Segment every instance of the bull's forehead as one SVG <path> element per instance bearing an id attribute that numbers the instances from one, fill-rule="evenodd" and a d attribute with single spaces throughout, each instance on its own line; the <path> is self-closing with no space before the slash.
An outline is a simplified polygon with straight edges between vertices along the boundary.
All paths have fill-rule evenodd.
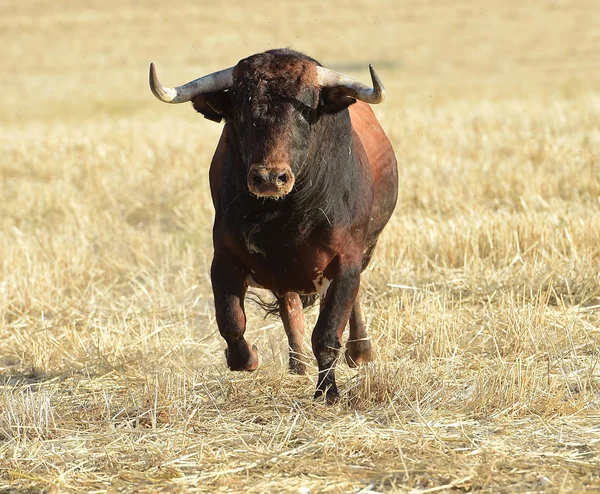
<path id="1" fill-rule="evenodd" d="M 245 97 L 254 97 L 260 99 L 262 94 L 266 97 L 277 97 L 297 99 L 310 106 L 317 105 L 318 79 L 315 61 L 292 56 L 288 56 L 280 54 L 273 54 L 268 52 L 255 55 L 242 60 L 236 65 L 233 72 L 234 88 Z"/>

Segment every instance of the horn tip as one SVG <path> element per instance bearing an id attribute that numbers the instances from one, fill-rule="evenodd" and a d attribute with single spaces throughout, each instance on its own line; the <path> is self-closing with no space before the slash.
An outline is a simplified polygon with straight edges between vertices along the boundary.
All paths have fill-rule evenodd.
<path id="1" fill-rule="evenodd" d="M 158 100 L 168 103 L 173 102 L 174 96 L 172 93 L 172 89 L 163 87 L 159 80 L 157 76 L 156 69 L 154 63 L 150 63 L 149 72 L 149 84 L 151 91 Z"/>
<path id="2" fill-rule="evenodd" d="M 157 77 L 155 66 L 153 62 L 151 62 L 149 68 L 149 83 L 151 89 L 154 93 L 156 85 Z"/>
<path id="3" fill-rule="evenodd" d="M 384 101 L 387 95 L 385 87 L 382 82 L 381 79 L 375 70 L 372 64 L 369 64 L 369 68 L 373 84 L 375 91 L 378 96 L 378 100 L 377 103 L 380 103 Z"/>

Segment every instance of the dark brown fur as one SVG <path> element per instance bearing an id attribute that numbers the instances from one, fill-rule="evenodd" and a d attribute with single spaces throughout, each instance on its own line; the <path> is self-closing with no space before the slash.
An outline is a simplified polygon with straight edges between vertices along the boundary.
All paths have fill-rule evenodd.
<path id="1" fill-rule="evenodd" d="M 218 327 L 227 344 L 227 363 L 232 370 L 254 370 L 258 364 L 257 348 L 249 346 L 244 337 L 246 323 L 244 301 L 249 283 L 271 290 L 276 295 L 290 345 L 290 370 L 305 373 L 301 344 L 304 326 L 299 295 L 313 294 L 329 280 L 330 284 L 311 338 L 319 369 L 316 396 L 326 395 L 328 403 L 335 401 L 338 395 L 334 371 L 345 326 L 350 322 L 350 339 L 347 345 L 346 360 L 353 366 L 372 359 L 371 344 L 367 337 L 358 299 L 361 272 L 368 264 L 380 233 L 391 216 L 397 197 L 396 160 L 391 146 L 369 105 L 341 96 L 339 91 L 320 88 L 317 83 L 315 60 L 290 50 L 272 50 L 240 61 L 234 71 L 234 85 L 229 91 L 202 96 L 194 100 L 194 107 L 210 119 L 225 118 L 226 124 L 211 164 L 210 179 L 215 215 L 213 234 L 214 258 L 211 271 Z M 257 197 L 251 183 L 253 170 L 258 166 L 263 170 L 285 169 L 295 180 L 292 190 L 274 198 Z"/>

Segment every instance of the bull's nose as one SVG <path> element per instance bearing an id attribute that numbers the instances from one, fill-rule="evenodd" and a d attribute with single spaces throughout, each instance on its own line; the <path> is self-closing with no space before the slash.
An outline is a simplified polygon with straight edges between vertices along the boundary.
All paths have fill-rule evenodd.
<path id="1" fill-rule="evenodd" d="M 250 178 L 252 183 L 255 187 L 259 188 L 265 183 L 269 181 L 269 173 L 268 173 L 264 170 L 252 170 L 250 174 Z"/>
<path id="2" fill-rule="evenodd" d="M 249 169 L 248 182 L 248 186 L 253 193 L 259 196 L 265 196 L 276 197 L 285 195 L 291 190 L 295 182 L 295 178 L 288 166 L 284 166 L 267 168 L 263 165 L 254 165 Z"/>
<path id="3" fill-rule="evenodd" d="M 253 170 L 251 173 L 251 178 L 252 182 L 256 187 L 260 187 L 263 185 L 268 185 L 270 184 L 275 185 L 286 184 L 290 180 L 291 176 L 290 172 L 285 171 L 281 172 L 276 171 L 274 172 L 268 172 L 264 170 Z"/>

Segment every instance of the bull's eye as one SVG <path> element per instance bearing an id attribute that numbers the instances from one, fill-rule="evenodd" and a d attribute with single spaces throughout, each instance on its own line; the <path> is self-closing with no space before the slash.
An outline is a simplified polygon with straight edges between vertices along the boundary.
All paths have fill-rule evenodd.
<path id="1" fill-rule="evenodd" d="M 316 110 L 313 109 L 307 106 L 302 106 L 298 109 L 304 120 L 305 120 L 310 124 L 314 123 L 316 119 Z"/>

